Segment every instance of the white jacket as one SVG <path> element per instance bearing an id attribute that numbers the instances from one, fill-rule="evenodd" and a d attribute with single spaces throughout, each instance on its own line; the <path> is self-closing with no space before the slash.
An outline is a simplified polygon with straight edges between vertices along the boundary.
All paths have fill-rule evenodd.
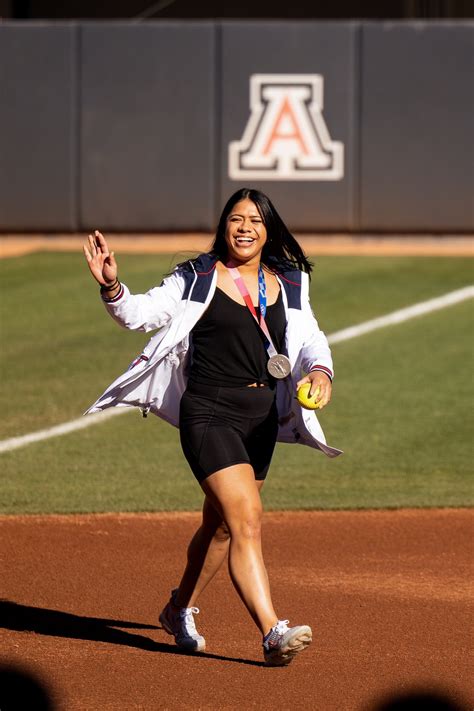
<path id="1" fill-rule="evenodd" d="M 213 297 L 217 282 L 216 257 L 211 254 L 204 254 L 183 266 L 179 267 L 157 287 L 144 294 L 132 295 L 123 283 L 120 293 L 110 302 L 104 302 L 109 313 L 120 325 L 128 329 L 146 331 L 160 329 L 150 340 L 139 357 L 133 361 L 126 372 L 116 379 L 88 410 L 86 414 L 112 407 L 139 407 L 145 412 L 150 411 L 177 427 L 179 423 L 179 404 L 187 383 L 187 367 L 190 357 L 190 332 L 203 314 Z M 307 274 L 296 269 L 275 271 L 280 284 L 287 322 L 285 341 L 287 354 L 292 365 L 291 375 L 277 382 L 276 400 L 279 417 L 278 442 L 305 444 L 320 450 L 330 457 L 338 456 L 342 451 L 327 445 L 322 429 L 313 411 L 302 409 L 295 398 L 296 384 L 303 374 L 318 368 L 332 377 L 333 371 L 331 354 L 326 337 L 320 329 L 312 311 L 309 300 L 309 279 Z"/>

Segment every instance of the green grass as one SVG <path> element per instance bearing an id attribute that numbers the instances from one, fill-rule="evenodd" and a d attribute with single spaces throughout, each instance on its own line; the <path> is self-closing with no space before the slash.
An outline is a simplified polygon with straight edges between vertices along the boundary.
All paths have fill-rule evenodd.
<path id="1" fill-rule="evenodd" d="M 271 507 L 288 508 L 296 498 L 302 508 L 338 508 L 424 506 L 465 506 L 473 504 L 474 492 L 472 480 L 473 458 L 472 432 L 473 428 L 472 405 L 473 401 L 472 306 L 463 304 L 334 346 L 339 373 L 334 389 L 333 403 L 319 416 L 329 441 L 345 450 L 345 454 L 334 460 L 312 455 L 311 451 L 296 452 L 293 446 L 281 446 L 275 459 L 271 485 Z M 296 492 L 287 483 L 295 475 Z"/>
<path id="2" fill-rule="evenodd" d="M 337 374 L 332 405 L 319 415 L 329 442 L 346 450 L 344 455 L 333 461 L 306 447 L 279 445 L 264 493 L 267 508 L 349 508 L 472 505 L 472 305 L 466 303 L 333 346 Z M 40 254 L 1 262 L 2 412 L 1 438 L 19 435 L 78 417 L 140 350 L 148 335 L 122 331 L 106 314 L 80 256 Z M 2 468 L 0 512 L 10 513 L 192 509 L 199 507 L 202 497 L 180 450 L 177 431 L 154 417 L 144 420 L 134 411 L 85 430 L 0 455 Z M 331 257 L 317 259 L 311 297 L 321 325 L 327 333 L 463 286 L 472 281 L 472 261 L 467 259 L 417 258 Z M 169 256 L 129 256 L 120 258 L 121 276 L 135 292 L 156 284 L 174 263 Z"/>

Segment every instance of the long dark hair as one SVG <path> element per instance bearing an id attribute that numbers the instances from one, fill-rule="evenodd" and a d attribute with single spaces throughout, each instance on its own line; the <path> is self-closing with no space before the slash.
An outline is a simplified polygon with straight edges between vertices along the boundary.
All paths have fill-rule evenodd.
<path id="1" fill-rule="evenodd" d="M 225 261 L 227 257 L 227 246 L 225 238 L 227 219 L 234 206 L 242 200 L 249 199 L 256 205 L 267 231 L 267 241 L 262 251 L 261 262 L 271 268 L 281 267 L 297 268 L 310 274 L 312 270 L 312 266 L 298 243 L 286 226 L 269 198 L 259 190 L 246 188 L 241 188 L 230 197 L 223 209 L 218 225 L 215 238 L 211 250 L 221 261 Z"/>

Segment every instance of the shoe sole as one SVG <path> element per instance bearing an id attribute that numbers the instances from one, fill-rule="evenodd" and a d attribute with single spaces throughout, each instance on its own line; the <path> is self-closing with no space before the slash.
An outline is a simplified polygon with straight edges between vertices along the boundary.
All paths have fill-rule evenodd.
<path id="1" fill-rule="evenodd" d="M 161 624 L 163 629 L 170 635 L 174 637 L 176 645 L 181 649 L 192 652 L 200 652 L 205 651 L 205 641 L 203 637 L 203 642 L 198 642 L 193 639 L 193 643 L 179 643 L 176 638 L 163 613 L 161 613 L 159 617 L 159 621 Z"/>
<path id="2" fill-rule="evenodd" d="M 310 627 L 306 626 L 299 626 L 286 638 L 280 648 L 264 653 L 266 666 L 285 666 L 291 663 L 294 657 L 310 645 L 312 641 L 312 632 Z"/>

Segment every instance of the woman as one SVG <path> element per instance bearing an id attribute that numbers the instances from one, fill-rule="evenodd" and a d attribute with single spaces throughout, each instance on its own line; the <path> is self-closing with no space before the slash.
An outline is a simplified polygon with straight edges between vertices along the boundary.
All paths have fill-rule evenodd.
<path id="1" fill-rule="evenodd" d="M 183 452 L 204 493 L 202 524 L 189 544 L 187 565 L 180 583 L 159 617 L 163 627 L 184 650 L 203 651 L 206 643 L 195 627 L 196 600 L 227 557 L 233 584 L 262 634 L 264 657 L 268 666 L 286 665 L 311 642 L 311 628 L 305 625 L 288 628 L 288 620 L 280 620 L 274 609 L 261 548 L 262 505 L 260 495 L 276 441 L 303 443 L 321 450 L 329 456 L 337 456 L 341 451 L 328 446 L 314 413 L 303 409 L 294 401 L 297 387 L 309 382 L 311 395 L 319 389 L 319 409 L 325 407 L 331 399 L 332 362 L 327 340 L 319 328 L 309 305 L 309 262 L 268 198 L 257 190 L 241 189 L 231 196 L 223 210 L 211 252 L 178 266 L 159 286 L 142 295 L 134 295 L 118 280 L 116 261 L 103 236 L 97 230 L 83 249 L 92 274 L 100 285 L 103 300 L 111 316 L 126 328 L 149 331 L 159 329 L 126 373 L 119 377 L 87 412 L 93 412 L 113 406 L 138 406 L 179 427 Z"/>

